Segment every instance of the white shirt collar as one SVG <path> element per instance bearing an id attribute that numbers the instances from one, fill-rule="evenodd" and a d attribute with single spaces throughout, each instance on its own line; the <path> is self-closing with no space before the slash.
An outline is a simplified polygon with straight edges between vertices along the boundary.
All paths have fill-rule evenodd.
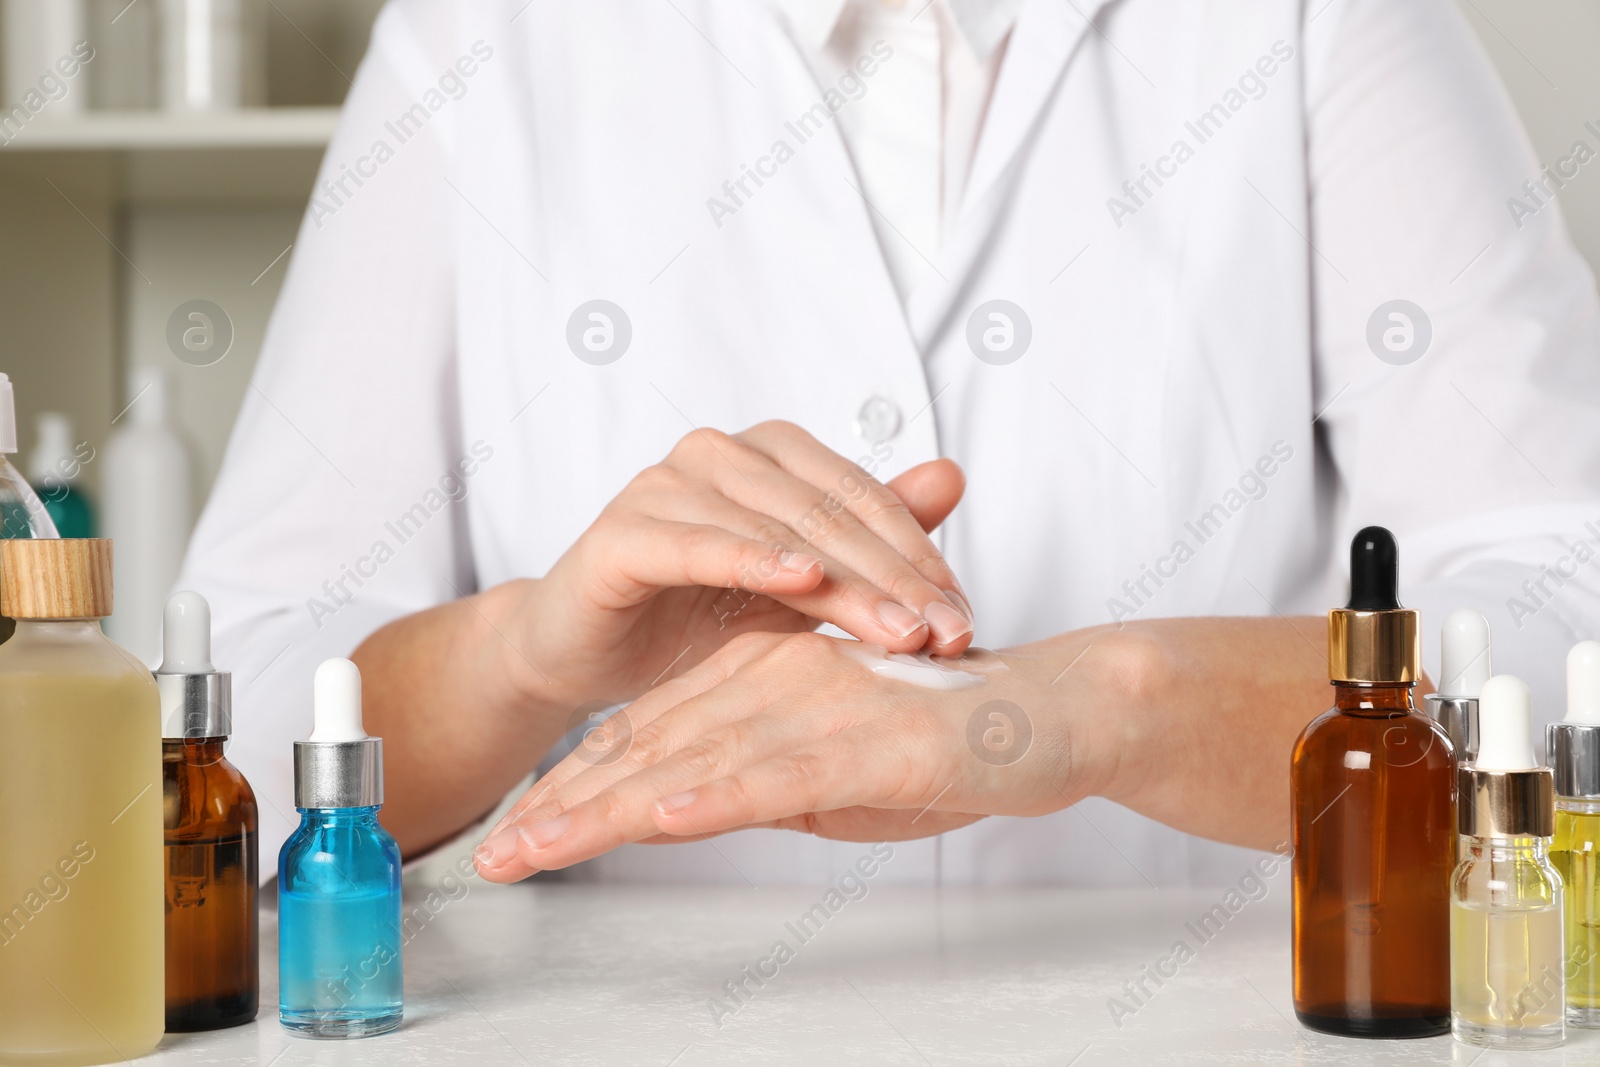
<path id="1" fill-rule="evenodd" d="M 985 60 L 1015 23 L 1024 0 L 903 0 L 915 4 L 938 2 L 943 4 L 969 46 L 980 60 Z M 819 49 L 825 46 L 837 26 L 847 4 L 851 2 L 875 3 L 881 0 L 776 0 L 778 8 L 788 20 L 801 43 Z"/>

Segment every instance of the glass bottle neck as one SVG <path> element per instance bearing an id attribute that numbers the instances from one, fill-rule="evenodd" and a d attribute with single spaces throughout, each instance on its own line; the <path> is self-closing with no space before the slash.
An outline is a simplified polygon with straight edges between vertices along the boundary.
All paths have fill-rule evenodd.
<path id="1" fill-rule="evenodd" d="M 1375 685 L 1341 682 L 1334 682 L 1335 708 L 1341 712 L 1361 716 L 1391 716 L 1416 711 L 1413 701 L 1414 684 Z"/>
<path id="2" fill-rule="evenodd" d="M 332 827 L 378 825 L 377 814 L 380 809 L 379 805 L 345 808 L 297 808 L 301 813 L 304 824 Z"/>
<path id="3" fill-rule="evenodd" d="M 1543 860 L 1547 855 L 1551 838 L 1527 837 L 1497 838 L 1465 835 L 1461 839 L 1462 846 L 1476 858 Z"/>
<path id="4" fill-rule="evenodd" d="M 16 634 L 46 636 L 58 639 L 66 637 L 103 637 L 99 619 L 16 619 Z"/>
<path id="5" fill-rule="evenodd" d="M 163 754 L 165 759 L 182 761 L 192 765 L 210 765 L 225 762 L 225 745 L 228 739 L 224 737 L 194 739 L 184 738 L 163 738 Z"/>

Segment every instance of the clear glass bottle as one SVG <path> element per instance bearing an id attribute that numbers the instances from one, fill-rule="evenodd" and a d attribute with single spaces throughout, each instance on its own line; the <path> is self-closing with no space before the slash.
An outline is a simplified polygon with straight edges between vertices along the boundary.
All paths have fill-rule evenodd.
<path id="1" fill-rule="evenodd" d="M 1584 641 L 1573 647 L 1567 659 L 1568 705 L 1564 720 L 1547 727 L 1547 752 L 1555 780 L 1555 832 L 1550 855 L 1564 882 L 1568 1024 L 1585 1028 L 1600 1028 L 1600 641 Z"/>
<path id="2" fill-rule="evenodd" d="M 0 538 L 9 539 L 57 538 L 58 531 L 45 505 L 19 472 L 5 457 L 18 451 L 13 387 L 7 375 L 0 372 Z"/>
<path id="3" fill-rule="evenodd" d="M 1329 663 L 1336 704 L 1306 727 L 1292 755 L 1294 1004 L 1298 1020 L 1313 1030 L 1353 1037 L 1421 1037 L 1446 1033 L 1450 1024 L 1448 877 L 1454 864 L 1454 756 L 1444 730 L 1412 706 L 1412 690 L 1421 674 L 1416 612 L 1401 608 L 1397 599 L 1397 550 L 1389 531 L 1369 526 L 1352 544 L 1352 593 L 1348 607 L 1330 612 Z"/>
<path id="4" fill-rule="evenodd" d="M 400 855 L 395 839 L 377 822 L 382 799 L 381 739 L 367 737 L 361 724 L 359 671 L 349 660 L 328 660 L 319 667 L 315 680 L 314 727 L 310 740 L 295 745 L 296 804 L 303 819 L 279 854 L 279 933 L 280 1021 L 285 1028 L 304 1037 L 355 1038 L 388 1032 L 401 1024 L 403 1003 Z"/>
<path id="5" fill-rule="evenodd" d="M 111 609 L 111 545 L 104 540 L 0 540 L 0 610 L 18 620 L 15 635 L 0 648 L 0 823 L 6 827 L 0 854 L 0 1063 L 94 1064 L 142 1056 L 156 1047 L 163 1033 L 163 972 L 161 726 L 156 684 L 136 660 L 104 637 L 95 621 Z"/>
<path id="6" fill-rule="evenodd" d="M 259 1002 L 258 817 L 255 796 L 244 776 L 224 757 L 224 744 L 231 731 L 231 674 L 215 670 L 210 659 L 210 611 L 204 598 L 185 590 L 168 599 L 164 615 L 162 664 L 154 674 L 162 702 L 166 889 L 166 1027 L 169 1032 L 205 1031 L 243 1024 L 255 1019 Z"/>
<path id="7" fill-rule="evenodd" d="M 1551 770 L 1537 766 L 1533 753 L 1531 703 L 1528 687 L 1516 677 L 1501 675 L 1484 684 L 1479 700 L 1480 742 L 1478 757 L 1458 771 L 1459 829 L 1465 854 L 1451 880 L 1452 1030 L 1458 1042 L 1493 1049 L 1536 1049 L 1556 1047 L 1565 1040 L 1565 951 L 1562 879 L 1549 860 L 1548 850 L 1554 827 L 1554 791 Z"/>
<path id="8" fill-rule="evenodd" d="M 1555 815 L 1555 833 L 1551 845 L 1551 860 L 1563 880 L 1565 905 L 1565 939 L 1568 1024 L 1584 1028 L 1600 1028 L 1600 800 L 1573 800 L 1557 797 Z"/>

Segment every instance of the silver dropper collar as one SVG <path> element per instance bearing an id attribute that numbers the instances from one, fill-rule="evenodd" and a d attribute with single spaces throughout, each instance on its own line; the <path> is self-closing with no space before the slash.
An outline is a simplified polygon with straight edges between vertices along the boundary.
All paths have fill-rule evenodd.
<path id="1" fill-rule="evenodd" d="M 164 740 L 193 740 L 231 736 L 231 673 L 214 669 L 211 660 L 211 617 L 208 602 L 194 591 L 179 591 L 167 599 L 163 617 L 163 661 L 153 674 L 158 687 Z"/>
<path id="2" fill-rule="evenodd" d="M 382 738 L 371 737 L 360 740 L 328 742 L 300 741 L 294 744 L 295 804 L 297 808 L 345 808 L 377 806 L 383 804 Z"/>
<path id="3" fill-rule="evenodd" d="M 1555 792 L 1558 797 L 1600 800 L 1600 726 L 1556 721 L 1547 726 L 1547 747 L 1548 761 L 1553 771 Z"/>
<path id="4" fill-rule="evenodd" d="M 195 674 L 169 673 L 157 670 L 154 675 L 158 690 L 162 714 L 164 740 L 193 740 L 207 738 L 226 738 L 232 734 L 231 703 L 231 673 L 215 671 Z"/>
<path id="5" fill-rule="evenodd" d="M 1434 693 L 1423 696 L 1426 714 L 1445 730 L 1451 741 L 1458 765 L 1473 761 L 1477 756 L 1479 744 L 1478 721 L 1479 703 L 1476 697 L 1454 697 Z"/>

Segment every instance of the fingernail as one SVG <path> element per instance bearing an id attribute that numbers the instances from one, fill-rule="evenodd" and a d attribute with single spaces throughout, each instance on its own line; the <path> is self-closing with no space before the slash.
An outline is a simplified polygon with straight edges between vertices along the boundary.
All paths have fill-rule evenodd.
<path id="1" fill-rule="evenodd" d="M 807 554 L 790 552 L 782 552 L 778 558 L 779 566 L 783 569 L 795 573 L 804 573 L 822 564 L 818 558 Z"/>
<path id="2" fill-rule="evenodd" d="M 498 868 L 516 857 L 518 836 L 513 832 L 498 832 L 489 836 L 474 852 L 474 858 L 481 865 L 488 868 Z"/>
<path id="3" fill-rule="evenodd" d="M 695 791 L 688 791 L 661 798 L 655 802 L 656 809 L 662 814 L 667 815 L 674 814 L 682 809 L 687 807 L 693 803 L 697 795 Z"/>
<path id="4" fill-rule="evenodd" d="M 886 627 L 898 638 L 904 639 L 928 624 L 923 619 L 905 607 L 893 601 L 882 601 L 877 607 L 877 614 Z"/>
<path id="5" fill-rule="evenodd" d="M 945 592 L 945 596 L 966 618 L 969 623 L 975 623 L 975 615 L 968 601 L 962 593 L 956 590 L 949 590 Z"/>
<path id="6" fill-rule="evenodd" d="M 528 847 L 537 850 L 547 847 L 558 839 L 570 826 L 570 816 L 562 815 L 552 819 L 538 823 L 530 827 L 520 827 L 517 832 Z"/>
<path id="7" fill-rule="evenodd" d="M 924 609 L 933 639 L 942 644 L 952 642 L 971 632 L 973 628 L 972 622 L 951 606 L 940 601 L 931 601 Z"/>

